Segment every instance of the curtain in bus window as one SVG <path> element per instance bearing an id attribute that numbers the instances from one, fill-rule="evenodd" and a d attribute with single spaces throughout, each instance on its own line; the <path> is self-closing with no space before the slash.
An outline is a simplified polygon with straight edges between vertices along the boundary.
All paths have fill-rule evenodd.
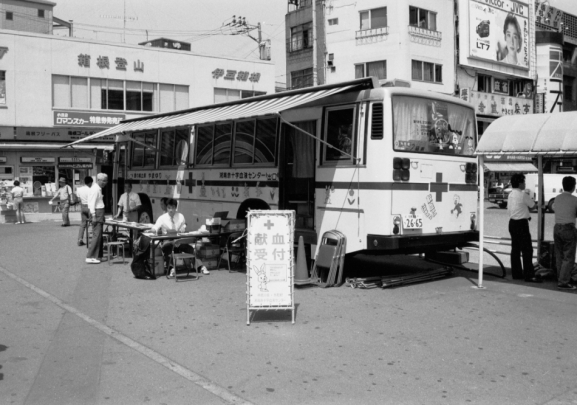
<path id="1" fill-rule="evenodd" d="M 238 121 L 236 124 L 235 138 L 234 153 L 234 164 L 248 164 L 253 163 L 255 130 L 255 120 L 249 120 L 247 121 Z"/>
<path id="2" fill-rule="evenodd" d="M 176 130 L 176 145 L 174 157 L 174 164 L 179 165 L 187 164 L 186 163 L 188 159 L 189 144 L 188 146 L 189 138 L 189 128 L 181 128 Z"/>
<path id="3" fill-rule="evenodd" d="M 160 151 L 161 155 L 160 164 L 162 166 L 174 166 L 174 152 L 175 138 L 175 134 L 174 130 L 163 130 L 161 133 L 161 144 Z"/>
<path id="4" fill-rule="evenodd" d="M 214 128 L 211 124 L 207 126 L 199 126 L 197 129 L 197 136 L 196 159 L 196 163 L 202 165 L 208 165 L 212 164 L 213 150 L 213 138 Z"/>
<path id="5" fill-rule="evenodd" d="M 399 96 L 393 98 L 393 122 L 394 148 L 397 150 L 405 150 L 428 151 L 429 143 L 429 131 L 431 127 L 431 121 L 428 115 L 427 104 L 427 100 L 411 97 L 403 97 Z"/>
<path id="6" fill-rule="evenodd" d="M 133 143 L 133 167 L 142 167 L 144 163 L 144 147 L 136 143 Z M 145 139 L 145 134 L 143 133 L 138 133 L 133 135 L 133 138 L 137 141 L 144 143 Z"/>
<path id="7" fill-rule="evenodd" d="M 463 107 L 455 105 L 449 105 L 449 129 L 451 138 L 449 142 L 449 150 L 453 149 L 455 154 L 461 155 L 472 156 L 474 153 L 476 147 L 475 140 L 475 134 L 473 125 L 474 119 L 472 111 Z"/>
<path id="8" fill-rule="evenodd" d="M 145 166 L 155 166 L 156 154 L 156 149 L 146 148 L 145 151 Z M 156 135 L 157 135 L 156 131 L 152 132 L 149 132 L 146 134 L 145 143 L 153 148 L 156 148 Z"/>
<path id="9" fill-rule="evenodd" d="M 52 75 L 53 87 L 53 107 L 70 108 L 70 93 L 69 76 Z"/>
<path id="10" fill-rule="evenodd" d="M 180 110 L 187 109 L 189 106 L 189 86 L 175 85 L 175 99 L 176 107 L 175 105 L 176 110 Z"/>
<path id="11" fill-rule="evenodd" d="M 254 163 L 267 163 L 275 161 L 276 132 L 277 118 L 269 118 L 267 119 L 258 119 L 257 122 L 255 146 L 254 159 Z"/>
<path id="12" fill-rule="evenodd" d="M 105 97 L 103 98 L 101 92 L 102 86 L 101 82 L 104 80 L 98 79 L 94 79 L 90 78 L 90 108 L 93 109 L 106 109 L 106 105 L 102 105 L 102 101 L 107 99 Z"/>
<path id="13" fill-rule="evenodd" d="M 71 77 L 72 97 L 72 101 L 71 103 L 73 108 L 88 108 L 88 78 Z"/>
<path id="14" fill-rule="evenodd" d="M 214 152 L 214 164 L 229 164 L 231 151 L 232 131 L 232 123 L 226 123 L 224 124 L 219 124 L 215 125 Z"/>
<path id="15" fill-rule="evenodd" d="M 353 150 L 352 146 L 354 141 L 353 136 L 355 107 L 340 108 L 327 111 L 326 134 L 325 141 L 334 147 L 332 148 L 324 147 L 326 161 L 350 160 L 349 154 L 352 154 Z"/>
<path id="16" fill-rule="evenodd" d="M 310 178 L 314 177 L 314 153 L 315 139 L 291 127 L 290 136 L 290 140 L 294 153 L 293 178 Z M 316 135 L 316 121 L 312 121 L 298 122 L 293 124 L 296 126 L 311 134 Z"/>
<path id="17" fill-rule="evenodd" d="M 160 84 L 160 112 L 170 112 L 175 110 L 175 102 L 174 89 L 174 85 L 166 84 Z"/>

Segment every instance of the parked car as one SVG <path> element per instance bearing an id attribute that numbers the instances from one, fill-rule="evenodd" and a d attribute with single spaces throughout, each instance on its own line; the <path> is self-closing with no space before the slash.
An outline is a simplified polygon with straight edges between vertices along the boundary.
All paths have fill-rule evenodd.
<path id="1" fill-rule="evenodd" d="M 496 184 L 494 187 L 490 187 L 488 193 L 488 198 L 489 202 L 496 204 L 501 208 L 507 208 L 507 202 L 508 196 L 512 190 L 512 185 L 509 183 L 506 185 L 501 184 Z"/>

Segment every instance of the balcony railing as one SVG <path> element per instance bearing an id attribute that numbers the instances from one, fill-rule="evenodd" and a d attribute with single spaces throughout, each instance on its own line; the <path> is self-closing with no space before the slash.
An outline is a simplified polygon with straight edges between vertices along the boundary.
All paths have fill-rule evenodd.
<path id="1" fill-rule="evenodd" d="M 411 41 L 434 46 L 440 46 L 442 36 L 442 32 L 432 30 L 425 28 L 409 25 L 408 28 L 409 35 L 411 36 Z"/>
<path id="2" fill-rule="evenodd" d="M 312 0 L 288 0 L 288 12 L 291 12 L 302 8 L 309 7 L 312 5 Z"/>
<path id="3" fill-rule="evenodd" d="M 389 34 L 389 27 L 387 26 L 388 27 L 383 27 L 371 29 L 362 30 L 356 31 L 355 35 L 355 39 L 358 40 L 368 38 L 383 37 Z"/>

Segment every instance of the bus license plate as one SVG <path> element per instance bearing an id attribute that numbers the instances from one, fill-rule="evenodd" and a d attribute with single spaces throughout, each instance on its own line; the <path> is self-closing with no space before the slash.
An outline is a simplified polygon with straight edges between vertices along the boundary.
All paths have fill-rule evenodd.
<path id="1" fill-rule="evenodd" d="M 403 227 L 406 229 L 419 229 L 423 227 L 423 222 L 422 217 L 418 216 L 412 216 L 406 215 L 408 216 L 403 216 Z"/>

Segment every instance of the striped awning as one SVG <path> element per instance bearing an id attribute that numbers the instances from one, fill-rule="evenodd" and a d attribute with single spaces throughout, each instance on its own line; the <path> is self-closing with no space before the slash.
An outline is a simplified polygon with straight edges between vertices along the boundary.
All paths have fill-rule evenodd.
<path id="1" fill-rule="evenodd" d="M 296 94 L 287 93 L 287 95 L 280 94 L 273 98 L 265 96 L 256 98 L 255 101 L 210 106 L 179 114 L 165 115 L 158 117 L 152 117 L 148 119 L 132 120 L 118 125 L 69 144 L 69 146 L 107 136 L 120 134 L 124 132 L 130 132 L 186 126 L 228 120 L 253 117 L 274 114 L 279 114 L 284 111 L 348 90 L 359 85 L 357 83 L 343 86 Z"/>

